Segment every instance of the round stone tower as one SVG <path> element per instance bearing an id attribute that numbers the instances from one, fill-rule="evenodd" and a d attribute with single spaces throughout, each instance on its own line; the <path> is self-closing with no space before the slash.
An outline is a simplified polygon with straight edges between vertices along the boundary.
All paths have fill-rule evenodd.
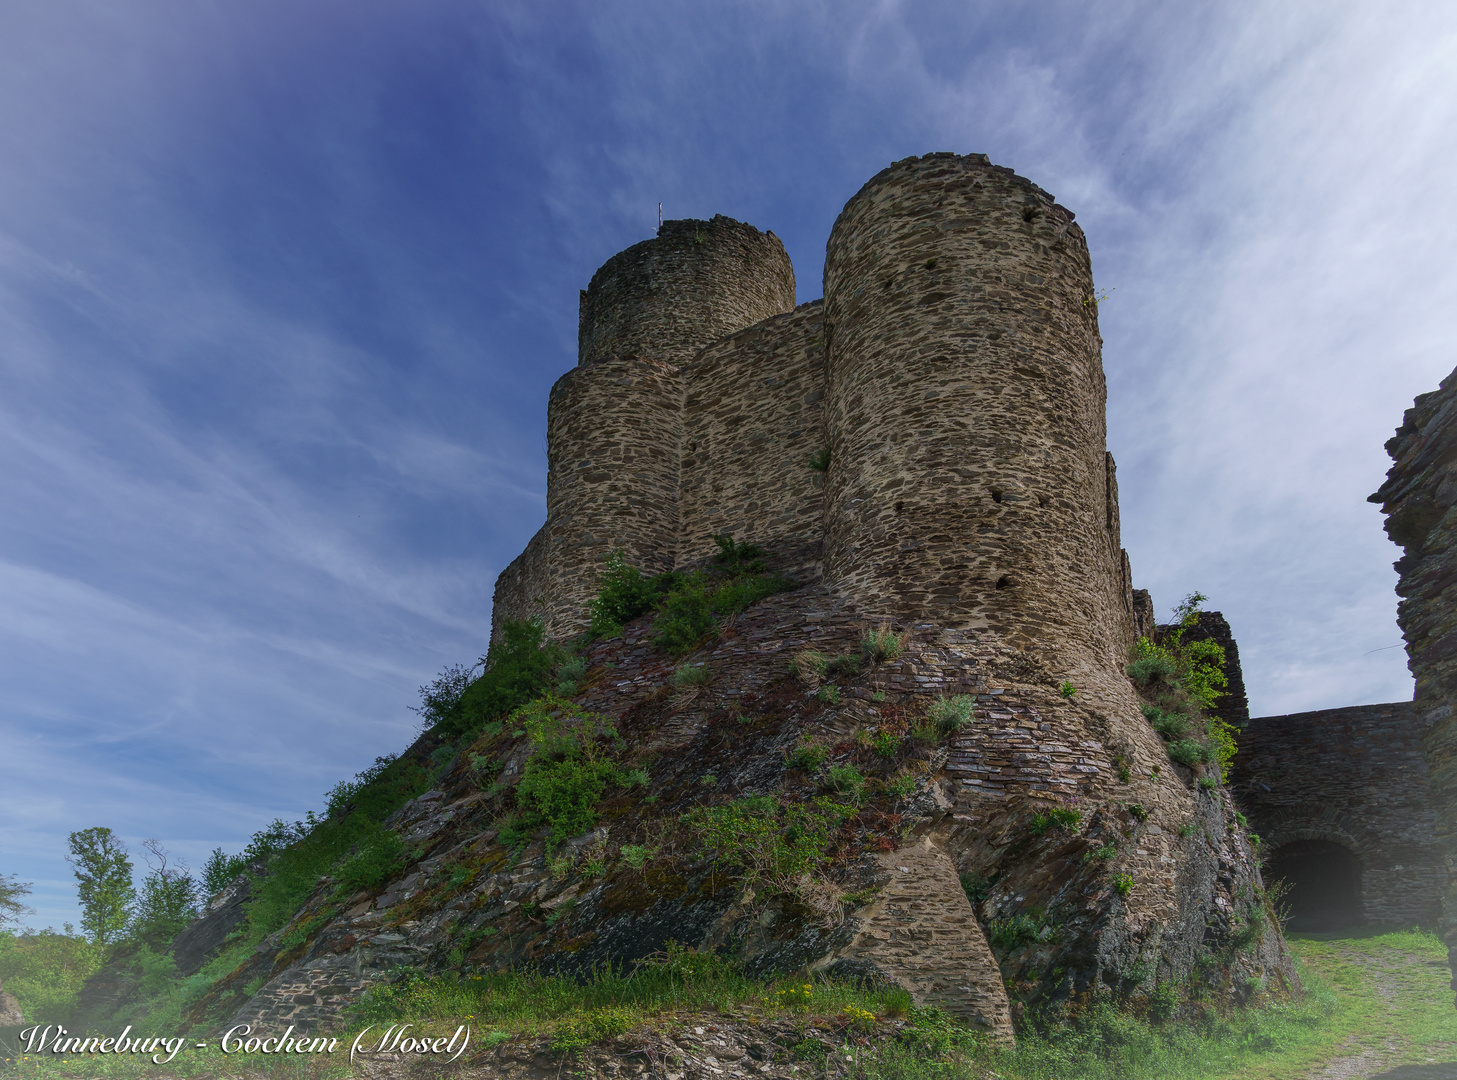
<path id="1" fill-rule="evenodd" d="M 609 356 L 566 372 L 553 387 L 548 402 L 547 532 L 549 540 L 546 628 L 551 637 L 566 638 L 586 628 L 607 553 L 620 546 L 628 562 L 651 575 L 674 567 L 678 522 L 678 485 L 683 396 L 681 378 L 673 366 L 633 356 Z"/>
<path id="2" fill-rule="evenodd" d="M 845 206 L 829 238 L 825 268 L 828 417 L 831 457 L 826 494 L 825 575 L 867 612 L 978 630 L 1043 656 L 1055 672 L 1082 687 L 1104 680 L 1121 701 L 1128 693 L 1120 675 L 1133 636 L 1117 530 L 1116 499 L 1105 443 L 1105 390 L 1094 288 L 1086 242 L 1072 215 L 1037 186 L 979 155 L 934 154 L 897 162 L 870 180 Z"/>
<path id="3" fill-rule="evenodd" d="M 585 364 L 603 357 L 632 354 L 678 366 L 691 358 L 705 345 L 795 307 L 795 280 L 792 266 L 781 241 L 771 232 L 762 232 L 750 225 L 719 215 L 708 221 L 689 219 L 665 221 L 655 238 L 639 243 L 612 257 L 594 274 L 588 288 L 581 293 L 579 320 L 579 363 Z"/>

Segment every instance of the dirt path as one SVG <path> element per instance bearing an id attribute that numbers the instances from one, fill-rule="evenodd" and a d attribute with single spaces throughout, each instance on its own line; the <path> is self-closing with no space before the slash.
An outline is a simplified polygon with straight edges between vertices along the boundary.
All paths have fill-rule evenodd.
<path id="1" fill-rule="evenodd" d="M 1457 1047 L 1442 1045 L 1431 1046 L 1425 1062 L 1400 1064 L 1413 1048 L 1411 1041 L 1402 1034 L 1399 1023 L 1392 1023 L 1388 1030 L 1362 1040 L 1352 1039 L 1348 1047 L 1355 1052 L 1341 1056 L 1306 1074 L 1305 1080 L 1457 1080 Z M 1377 995 L 1386 1006 L 1391 1020 L 1395 1020 L 1404 996 L 1413 993 L 1413 988 L 1405 984 L 1402 975 L 1434 963 L 1445 969 L 1445 965 L 1421 954 L 1391 949 L 1377 954 L 1348 945 L 1335 944 L 1335 950 L 1342 960 L 1362 970 Z"/>

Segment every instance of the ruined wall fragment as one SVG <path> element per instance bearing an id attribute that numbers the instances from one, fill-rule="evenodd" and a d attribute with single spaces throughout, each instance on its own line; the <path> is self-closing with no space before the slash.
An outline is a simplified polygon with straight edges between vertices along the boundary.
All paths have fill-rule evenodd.
<path id="1" fill-rule="evenodd" d="M 1418 396 L 1386 448 L 1394 462 L 1382 487 L 1369 498 L 1383 506 L 1388 536 L 1405 550 L 1394 566 L 1400 574 L 1398 620 L 1408 648 L 1409 666 L 1415 679 L 1415 705 L 1425 727 L 1424 744 L 1430 769 L 1436 833 L 1447 864 L 1442 926 L 1455 976 L 1457 972 L 1457 891 L 1452 874 L 1457 870 L 1457 718 L 1452 709 L 1457 696 L 1457 374 L 1456 370 L 1445 378 L 1437 391 Z"/>

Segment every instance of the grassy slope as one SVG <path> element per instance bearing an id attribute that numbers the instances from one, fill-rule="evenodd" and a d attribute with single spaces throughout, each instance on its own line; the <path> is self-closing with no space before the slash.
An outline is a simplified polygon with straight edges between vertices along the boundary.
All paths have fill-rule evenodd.
<path id="1" fill-rule="evenodd" d="M 1430 933 L 1401 932 L 1347 937 L 1298 938 L 1291 941 L 1312 989 L 1304 1002 L 1250 1011 L 1204 1026 L 1181 1020 L 1155 1028 L 1110 1011 L 1044 1039 L 1024 1035 L 1015 1052 L 975 1051 L 947 1067 L 915 1053 L 877 1059 L 862 1052 L 852 1070 L 866 1080 L 954 1080 L 998 1076 L 1004 1080 L 1136 1080 L 1156 1078 L 1282 1080 L 1311 1076 L 1329 1061 L 1367 1054 L 1365 1076 L 1406 1062 L 1457 1061 L 1457 1011 L 1452 1008 L 1443 948 Z M 792 983 L 760 984 L 731 975 L 677 979 L 663 970 L 644 980 L 602 980 L 596 987 L 576 988 L 562 979 L 480 979 L 453 987 L 422 985 L 376 1004 L 355 1028 L 396 1018 L 420 1021 L 419 1031 L 449 1033 L 458 1019 L 474 1024 L 478 1040 L 488 1032 L 552 1038 L 565 1047 L 641 1025 L 671 1024 L 674 1012 L 719 1010 L 745 1019 L 757 1014 L 768 1019 L 834 1017 L 851 1003 L 882 1015 L 904 1011 L 904 1001 L 848 989 L 816 990 L 813 1002 L 786 1007 L 776 993 Z M 181 1077 L 217 1072 L 326 1077 L 347 1076 L 341 1056 L 299 1060 L 221 1058 L 214 1045 L 207 1053 L 189 1047 L 164 1071 Z M 49 1057 L 10 1063 L 24 1077 L 98 1076 L 153 1077 L 162 1071 L 148 1063 L 112 1057 L 64 1063 Z"/>

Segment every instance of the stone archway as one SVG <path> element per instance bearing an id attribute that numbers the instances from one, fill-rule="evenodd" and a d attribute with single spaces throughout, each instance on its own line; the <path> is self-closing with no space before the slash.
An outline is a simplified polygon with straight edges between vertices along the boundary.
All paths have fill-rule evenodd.
<path id="1" fill-rule="evenodd" d="M 1348 846 L 1329 839 L 1296 839 L 1281 845 L 1270 853 L 1264 872 L 1267 887 L 1278 881 L 1284 882 L 1285 890 L 1280 906 L 1289 910 L 1286 929 L 1297 932 L 1318 932 L 1340 930 L 1364 923 L 1362 862 Z"/>

